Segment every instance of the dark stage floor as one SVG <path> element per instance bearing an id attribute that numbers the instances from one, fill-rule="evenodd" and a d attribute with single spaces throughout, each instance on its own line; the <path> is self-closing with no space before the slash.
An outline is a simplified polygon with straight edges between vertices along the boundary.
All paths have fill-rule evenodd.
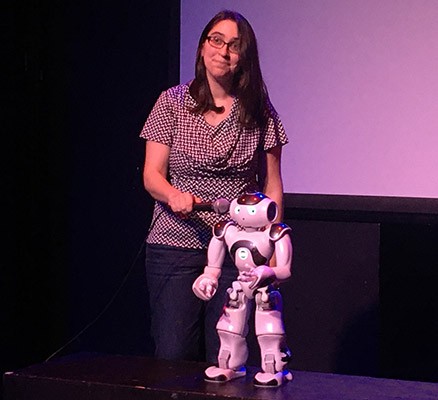
<path id="1" fill-rule="evenodd" d="M 5 400 L 74 400 L 92 400 L 181 399 L 218 399 L 237 400 L 252 399 L 281 400 L 285 399 L 302 400 L 438 400 L 438 383 L 417 382 L 299 371 L 294 371 L 294 380 L 279 388 L 257 388 L 252 385 L 253 376 L 257 372 L 257 368 L 250 368 L 246 377 L 231 382 L 218 384 L 205 382 L 202 377 L 206 364 L 190 362 L 172 362 L 141 357 L 81 353 L 61 358 L 15 371 L 5 373 L 3 377 Z"/>

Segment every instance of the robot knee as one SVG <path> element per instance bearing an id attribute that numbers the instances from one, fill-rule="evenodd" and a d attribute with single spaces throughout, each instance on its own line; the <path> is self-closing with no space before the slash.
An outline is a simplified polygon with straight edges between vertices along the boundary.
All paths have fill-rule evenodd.
<path id="1" fill-rule="evenodd" d="M 255 329 L 257 336 L 264 335 L 284 335 L 285 333 L 282 316 L 282 300 L 279 292 L 268 288 L 263 288 L 265 289 L 256 295 Z"/>
<path id="2" fill-rule="evenodd" d="M 228 290 L 228 298 L 221 316 L 216 326 L 217 330 L 228 332 L 245 337 L 248 332 L 248 321 L 251 308 L 251 304 L 240 288 L 237 282 L 233 282 L 233 287 Z"/>
<path id="3" fill-rule="evenodd" d="M 282 297 L 279 291 L 274 289 L 272 286 L 265 286 L 267 287 L 260 288 L 257 293 L 255 299 L 257 310 L 264 311 L 277 311 L 282 312 L 283 308 L 283 304 Z"/>

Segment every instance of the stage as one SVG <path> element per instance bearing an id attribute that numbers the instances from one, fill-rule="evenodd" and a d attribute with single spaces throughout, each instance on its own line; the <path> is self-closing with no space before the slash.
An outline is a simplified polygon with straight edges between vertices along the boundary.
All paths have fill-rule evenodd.
<path id="1" fill-rule="evenodd" d="M 258 388 L 253 386 L 252 380 L 258 368 L 249 368 L 247 376 L 228 383 L 211 383 L 203 381 L 203 370 L 208 366 L 202 363 L 188 362 L 173 362 L 153 359 L 145 357 L 80 353 L 34 365 L 15 371 L 7 372 L 3 375 L 4 393 L 4 400 L 89 400 L 184 399 L 190 400 L 211 399 L 242 400 L 247 399 L 268 400 L 281 400 L 286 399 L 303 400 L 438 400 L 438 383 L 418 382 L 300 371 L 292 371 L 295 379 L 279 388 Z"/>

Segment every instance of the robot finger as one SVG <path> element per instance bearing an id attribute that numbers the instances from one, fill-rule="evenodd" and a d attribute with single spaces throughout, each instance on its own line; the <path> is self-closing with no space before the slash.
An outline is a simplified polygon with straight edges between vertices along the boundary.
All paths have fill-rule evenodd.
<path id="1" fill-rule="evenodd" d="M 239 275 L 237 279 L 238 281 L 245 282 L 251 282 L 257 279 L 257 278 L 252 271 L 242 271 Z"/>
<path id="2" fill-rule="evenodd" d="M 211 298 L 215 289 L 213 285 L 210 283 L 208 283 L 205 288 L 204 291 L 207 297 Z"/>
<path id="3" fill-rule="evenodd" d="M 252 282 L 249 286 L 250 289 L 253 289 L 259 287 L 260 282 L 261 280 L 261 276 L 255 276 L 252 278 Z"/>

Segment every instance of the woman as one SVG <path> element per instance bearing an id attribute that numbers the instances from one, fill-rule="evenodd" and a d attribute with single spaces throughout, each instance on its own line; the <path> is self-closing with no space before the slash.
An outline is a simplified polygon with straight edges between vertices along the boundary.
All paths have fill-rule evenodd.
<path id="1" fill-rule="evenodd" d="M 146 142 L 145 159 L 143 176 L 145 188 L 155 200 L 154 214 L 147 240 L 146 253 L 146 271 L 152 316 L 151 320 L 152 334 L 156 347 L 156 358 L 216 361 L 219 343 L 215 327 L 225 300 L 225 290 L 237 276 L 236 270 L 229 259 L 224 265 L 218 291 L 212 302 L 204 303 L 193 294 L 191 286 L 205 265 L 206 251 L 214 223 L 224 218 L 212 212 L 194 210 L 194 204 L 202 202 L 212 202 L 219 198 L 233 199 L 246 192 L 261 191 L 275 201 L 282 211 L 281 147 L 288 141 L 282 124 L 269 99 L 260 68 L 255 34 L 249 22 L 238 12 L 224 10 L 215 15 L 202 31 L 197 51 L 194 81 L 167 89 L 161 94 L 149 116 L 140 135 Z"/>

